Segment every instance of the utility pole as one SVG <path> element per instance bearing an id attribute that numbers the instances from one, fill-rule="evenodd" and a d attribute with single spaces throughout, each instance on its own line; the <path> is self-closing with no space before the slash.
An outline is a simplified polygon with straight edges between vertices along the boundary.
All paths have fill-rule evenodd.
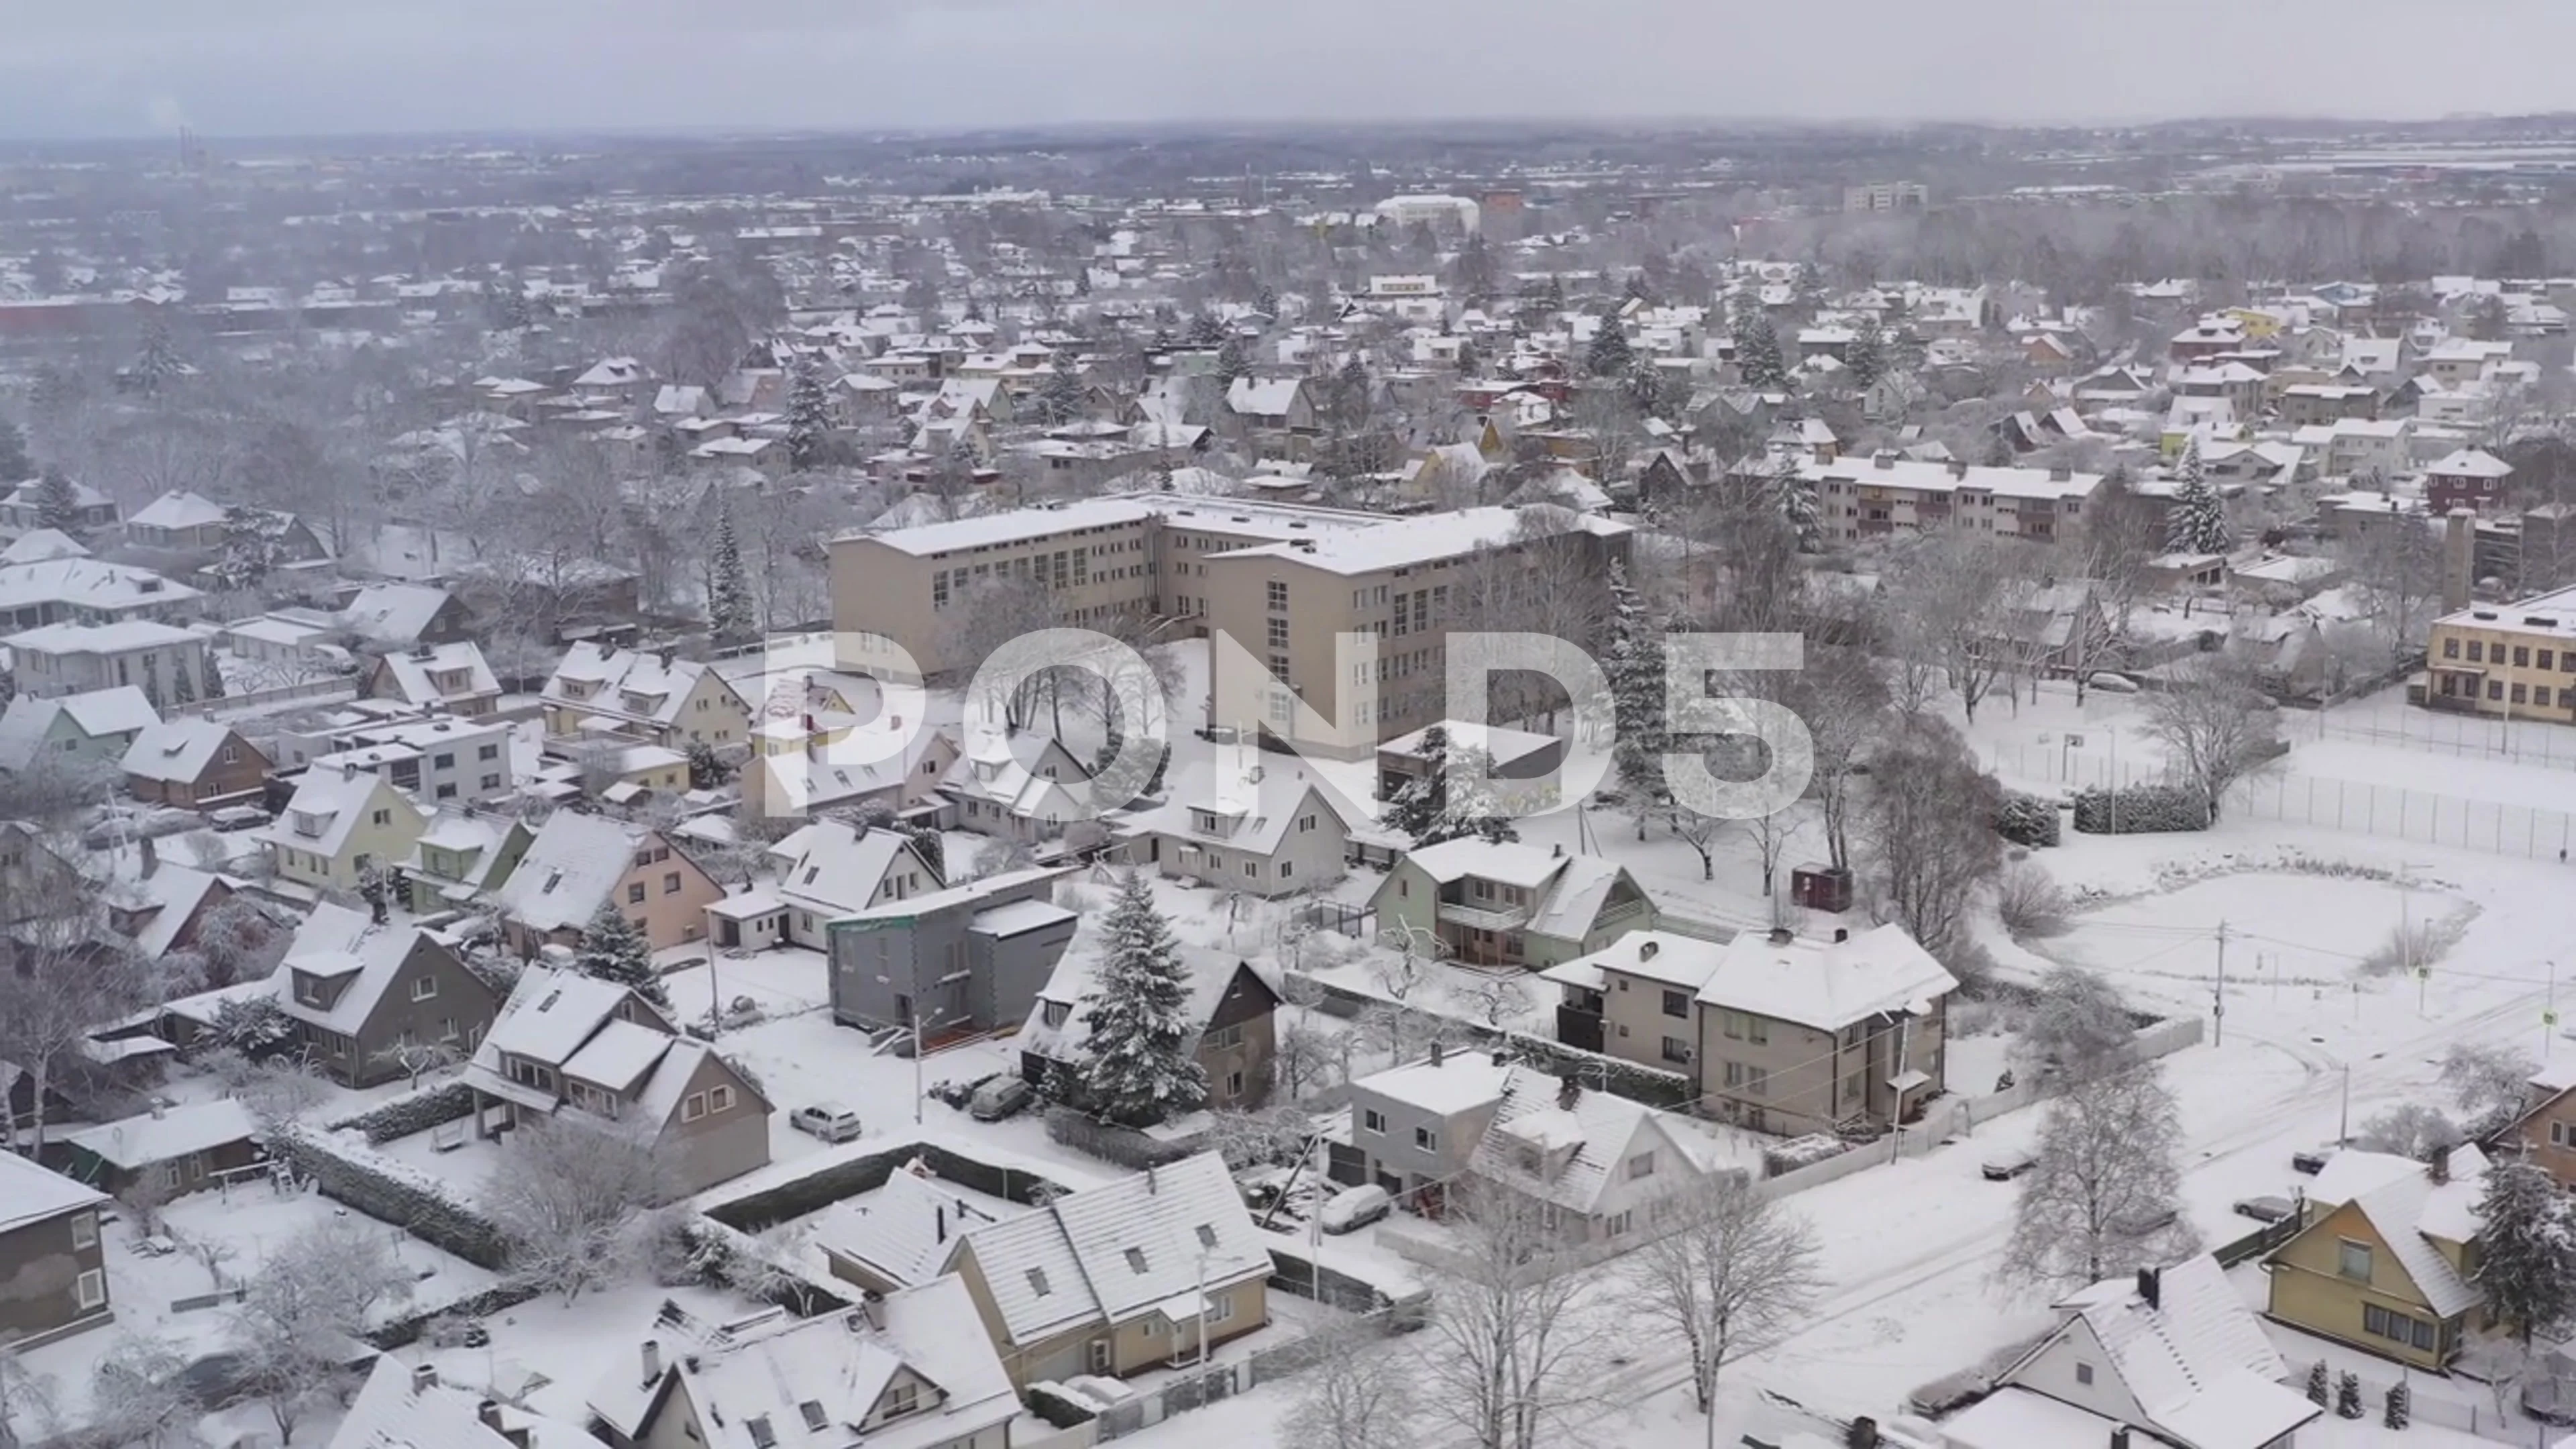
<path id="1" fill-rule="evenodd" d="M 2226 922 L 2222 919 L 2217 928 L 2217 968 L 2214 986 L 2214 998 L 2212 1046 L 2223 1045 L 2223 1023 L 2225 1007 L 2225 958 L 2228 930 Z"/>

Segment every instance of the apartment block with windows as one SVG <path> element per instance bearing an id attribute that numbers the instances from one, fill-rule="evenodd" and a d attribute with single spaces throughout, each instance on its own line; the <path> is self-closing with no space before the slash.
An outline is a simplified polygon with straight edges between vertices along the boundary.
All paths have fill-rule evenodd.
<path id="1" fill-rule="evenodd" d="M 2047 542 L 2068 536 L 2079 527 L 2084 503 L 2100 483 L 2100 475 L 2055 468 L 1991 467 L 1907 459 L 1889 450 L 1870 455 L 1801 460 L 1800 474 L 1815 487 L 1826 536 L 1842 542 L 1953 526 L 1996 535 Z"/>
<path id="2" fill-rule="evenodd" d="M 2418 701 L 2434 709 L 2566 723 L 2576 721 L 2576 587 L 2509 603 L 2479 605 L 2445 615 L 2432 623 L 2427 646 L 2427 672 Z"/>

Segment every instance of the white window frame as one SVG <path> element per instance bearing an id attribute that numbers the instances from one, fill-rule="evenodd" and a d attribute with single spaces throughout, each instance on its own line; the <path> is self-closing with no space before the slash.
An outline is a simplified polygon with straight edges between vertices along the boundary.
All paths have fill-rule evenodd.
<path id="1" fill-rule="evenodd" d="M 84 1311 L 99 1309 L 106 1305 L 107 1297 L 104 1270 L 95 1268 L 81 1271 L 75 1279 L 74 1292 L 78 1307 Z"/>
<path id="2" fill-rule="evenodd" d="M 411 987 L 410 998 L 415 1003 L 434 999 L 437 995 L 437 982 L 434 976 L 425 974 L 415 979 Z"/>
<path id="3" fill-rule="evenodd" d="M 730 1110 L 734 1102 L 734 1091 L 730 1085 L 719 1084 L 711 1088 L 708 1093 L 707 1109 L 710 1115 Z"/>
<path id="4" fill-rule="evenodd" d="M 1376 1135 L 1384 1135 L 1387 1126 L 1386 1119 L 1383 1113 L 1373 1109 L 1362 1109 L 1362 1127 L 1364 1131 Z"/>
<path id="5" fill-rule="evenodd" d="M 71 1224 L 71 1236 L 74 1249 L 85 1249 L 95 1247 L 99 1241 L 97 1215 L 93 1212 L 85 1212 L 73 1217 Z"/>
<path id="6" fill-rule="evenodd" d="M 682 1114 L 682 1122 L 692 1122 L 703 1118 L 707 1113 L 706 1097 L 704 1093 L 691 1093 L 684 1100 Z"/>

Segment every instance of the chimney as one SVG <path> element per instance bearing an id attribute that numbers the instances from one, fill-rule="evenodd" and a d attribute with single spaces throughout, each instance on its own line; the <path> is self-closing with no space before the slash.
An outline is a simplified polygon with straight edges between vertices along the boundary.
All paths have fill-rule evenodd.
<path id="1" fill-rule="evenodd" d="M 2447 515 L 2441 553 L 2441 577 L 2443 606 L 2446 612 L 2454 612 L 2467 607 L 2470 602 L 2474 568 L 2474 511 L 2467 508 L 2454 508 Z"/>
<path id="2" fill-rule="evenodd" d="M 2151 1309 L 2160 1308 L 2160 1267 L 2140 1267 L 2136 1273 L 2136 1287 L 2139 1298 Z"/>
<path id="3" fill-rule="evenodd" d="M 1564 854 L 1564 848 L 1562 842 L 1557 842 L 1551 846 L 1551 854 L 1552 858 L 1563 858 Z"/>
<path id="4" fill-rule="evenodd" d="M 2049 479 L 2054 482 L 2070 482 L 2072 477 L 2072 467 L 2062 464 L 2050 467 L 2048 474 Z"/>
<path id="5" fill-rule="evenodd" d="M 165 1101 L 158 1097 L 150 1099 L 148 1106 L 149 1116 L 156 1121 L 164 1119 L 167 1108 Z"/>
<path id="6" fill-rule="evenodd" d="M 1776 946 L 1784 946 L 1793 943 L 1795 934 L 1791 928 L 1783 926 L 1772 927 L 1768 934 L 1769 943 Z"/>
<path id="7" fill-rule="evenodd" d="M 1858 1416 L 1850 1423 L 1847 1442 L 1855 1449 L 1878 1449 L 1882 1442 L 1875 1420 L 1868 1416 Z"/>
<path id="8" fill-rule="evenodd" d="M 1660 943 L 1653 940 L 1647 940 L 1640 943 L 1638 954 L 1638 958 L 1641 962 L 1653 959 L 1659 953 Z"/>
<path id="9" fill-rule="evenodd" d="M 1444 1045 L 1436 1039 L 1429 1046 L 1429 1063 L 1434 1069 L 1443 1065 L 1445 1053 Z"/>
<path id="10" fill-rule="evenodd" d="M 2433 1147 L 2428 1163 L 2428 1177 L 2435 1185 L 2448 1184 L 2451 1180 L 2450 1162 L 2451 1148 L 2446 1144 Z"/>
<path id="11" fill-rule="evenodd" d="M 1848 928 L 1838 927 L 1833 930 L 1833 941 L 1837 944 L 1847 943 L 1850 935 Z"/>
<path id="12" fill-rule="evenodd" d="M 422 1364 L 413 1367 L 411 1371 L 411 1388 L 414 1395 L 438 1385 L 438 1374 L 434 1365 Z"/>
<path id="13" fill-rule="evenodd" d="M 641 1346 L 642 1383 L 648 1387 L 658 1382 L 662 1373 L 662 1363 L 660 1347 L 657 1339 L 645 1339 Z"/>
<path id="14" fill-rule="evenodd" d="M 1892 470 L 1900 456 L 1895 449 L 1880 449 L 1873 454 L 1873 467 L 1880 470 Z"/>
<path id="15" fill-rule="evenodd" d="M 885 1326 L 885 1299 L 882 1293 L 872 1289 L 863 1291 L 856 1311 L 871 1329 L 882 1332 Z"/>
<path id="16" fill-rule="evenodd" d="M 157 842 L 151 836 L 143 836 L 138 840 L 141 878 L 150 879 L 157 870 L 158 864 Z"/>
<path id="17" fill-rule="evenodd" d="M 1955 480 L 1963 480 L 1967 477 L 1969 465 L 1964 459 L 1951 459 L 1947 465 L 1949 474 Z"/>
<path id="18" fill-rule="evenodd" d="M 2110 1435 L 2110 1449 L 2131 1449 L 2131 1432 L 2128 1426 L 2122 1425 L 2114 1428 Z"/>
<path id="19" fill-rule="evenodd" d="M 935 1207 L 936 1242 L 943 1245 L 947 1240 L 947 1216 L 945 1203 Z"/>
<path id="20" fill-rule="evenodd" d="M 1570 1110 L 1580 1101 L 1582 1090 L 1576 1077 L 1569 1073 L 1560 1079 L 1560 1089 L 1557 1101 L 1559 1109 Z"/>
<path id="21" fill-rule="evenodd" d="M 1149 1195 L 1158 1195 L 1158 1185 L 1156 1172 L 1154 1168 L 1150 1166 L 1145 1171 L 1145 1178 Z"/>

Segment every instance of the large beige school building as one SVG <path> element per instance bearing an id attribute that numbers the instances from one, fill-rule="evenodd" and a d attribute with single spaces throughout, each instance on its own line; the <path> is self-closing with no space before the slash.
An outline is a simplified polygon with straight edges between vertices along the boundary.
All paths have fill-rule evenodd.
<path id="1" fill-rule="evenodd" d="M 1342 757 L 1363 757 L 1383 741 L 1453 716 L 1445 699 L 1446 641 L 1474 590 L 1493 584 L 1491 570 L 1603 572 L 1626 555 L 1628 526 L 1593 517 L 1497 506 L 1406 518 L 1246 500 L 1147 495 L 1110 497 L 832 541 L 831 580 L 842 669 L 879 674 L 941 674 L 973 666 L 966 654 L 991 618 L 1027 613 L 1025 590 L 1044 594 L 1048 621 L 1077 627 L 1159 616 L 1188 632 L 1230 640 L 1242 653 L 1217 649 L 1218 723 L 1261 728 L 1301 748 Z M 1369 635 L 1370 650 L 1343 658 L 1343 634 Z"/>

